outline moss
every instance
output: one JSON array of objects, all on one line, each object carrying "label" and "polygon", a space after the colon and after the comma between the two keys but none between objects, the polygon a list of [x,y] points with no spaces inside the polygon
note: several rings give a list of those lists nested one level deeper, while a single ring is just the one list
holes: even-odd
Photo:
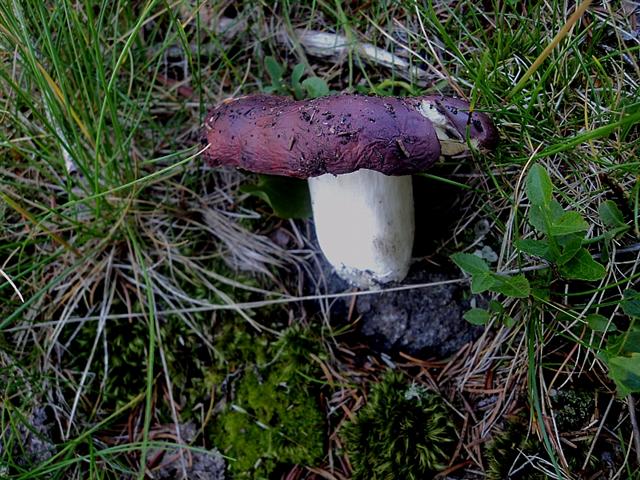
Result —
[{"label": "moss", "polygon": [[428,478],[434,473],[445,468],[456,439],[450,411],[440,396],[427,390],[422,386],[409,385],[401,374],[389,372],[380,383],[373,386],[368,403],[357,414],[356,421],[345,424],[342,433],[354,472],[353,480],[372,480],[401,478],[409,480]]},{"label": "moss", "polygon": [[551,399],[554,409],[556,425],[560,432],[568,432],[580,430],[588,423],[594,409],[594,392],[571,389],[564,389],[566,390],[554,391],[551,396]]},{"label": "moss", "polygon": [[[505,479],[522,480],[540,480],[548,478],[545,474],[538,470],[529,462],[528,458],[535,458],[539,461],[550,462],[549,454],[545,449],[543,444],[533,436],[528,434],[527,419],[522,415],[510,418],[507,422],[503,432],[496,436],[486,449],[485,457],[487,465],[486,478],[490,480],[501,480]],[[593,394],[583,391],[567,389],[556,393],[552,398],[554,409],[556,424],[560,433],[565,433],[582,429],[587,424],[593,410],[594,404]],[[572,472],[578,471],[584,463],[584,456],[588,448],[588,437],[575,447],[568,443],[563,445],[563,453]],[[596,457],[592,455],[588,463],[588,472],[593,473],[602,467]]]},{"label": "moss", "polygon": [[485,457],[487,463],[486,480],[502,480],[506,479],[517,480],[543,480],[548,477],[528,463],[527,456],[537,456],[545,450],[542,445],[527,434],[528,430],[525,419],[521,417],[514,417],[507,422],[504,431],[497,435],[489,444],[486,450]]},{"label": "moss", "polygon": [[235,460],[228,463],[234,478],[273,478],[273,474],[285,466],[294,464],[313,465],[322,459],[324,452],[324,419],[316,400],[318,389],[312,378],[319,376],[318,366],[309,358],[309,354],[318,348],[305,332],[290,328],[280,340],[270,345],[254,340],[252,349],[247,349],[245,334],[240,333],[238,345],[242,348],[237,357],[249,356],[255,359],[267,359],[268,363],[254,363],[246,366],[240,379],[235,383],[235,391],[217,420],[214,442],[225,454]]}]

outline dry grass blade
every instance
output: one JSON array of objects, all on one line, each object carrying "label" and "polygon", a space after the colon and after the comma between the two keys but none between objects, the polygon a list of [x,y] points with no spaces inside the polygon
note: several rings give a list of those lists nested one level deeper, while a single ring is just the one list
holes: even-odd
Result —
[{"label": "dry grass blade", "polygon": [[569,18],[563,27],[562,27],[543,51],[536,59],[510,92],[507,98],[511,98],[520,91],[529,79],[538,69],[556,47],[564,38],[587,10],[591,3],[591,0],[585,0],[577,6],[574,12]]}]

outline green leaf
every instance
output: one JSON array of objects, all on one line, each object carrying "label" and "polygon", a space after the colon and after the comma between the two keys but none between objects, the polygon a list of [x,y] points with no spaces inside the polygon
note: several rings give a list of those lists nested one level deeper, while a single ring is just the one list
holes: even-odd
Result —
[{"label": "green leaf", "polygon": [[620,334],[609,338],[606,349],[599,354],[605,361],[609,368],[609,376],[616,384],[619,395],[624,396],[631,393],[640,391],[640,329],[636,327],[632,324],[628,331],[620,333]]},{"label": "green leaf", "polygon": [[480,273],[472,274],[471,293],[476,294],[491,290],[494,285],[494,280],[491,272],[484,272]]},{"label": "green leaf", "polygon": [[474,308],[464,313],[463,318],[473,325],[486,325],[491,317],[490,313],[483,309],[478,308]]},{"label": "green leaf", "polygon": [[618,356],[610,358],[607,363],[609,368],[609,376],[615,383],[617,387],[618,395],[622,397],[626,396],[632,393],[640,392],[640,353],[635,352],[627,356]]},{"label": "green leaf", "polygon": [[582,247],[582,235],[567,235],[562,238],[562,240],[558,242],[562,249],[561,253],[559,257],[554,260],[557,265],[563,265],[565,264],[575,257]]},{"label": "green leaf", "polygon": [[291,75],[291,81],[292,85],[299,84],[305,70],[305,65],[302,63],[298,63],[294,68]]},{"label": "green leaf", "polygon": [[532,206],[529,210],[529,222],[539,233],[550,234],[549,230],[549,226],[556,222],[565,212],[560,203],[552,199],[548,205],[544,206]]},{"label": "green leaf", "polygon": [[534,164],[530,169],[526,181],[526,188],[527,196],[532,205],[537,206],[546,206],[551,202],[552,198],[553,185],[546,170],[540,164]]},{"label": "green leaf", "polygon": [[574,211],[566,211],[557,219],[553,219],[550,226],[549,235],[556,236],[568,235],[570,234],[587,231],[590,225],[584,220],[580,214]]},{"label": "green leaf", "polygon": [[505,309],[503,305],[499,302],[496,300],[491,300],[489,303],[489,309],[488,309],[490,312],[500,314],[505,313]]},{"label": "green leaf", "polygon": [[557,221],[561,217],[565,214],[565,211],[561,204],[556,200],[552,199],[548,206],[549,218],[551,219],[552,223]]},{"label": "green leaf", "polygon": [[606,273],[604,266],[594,260],[585,248],[580,248],[574,257],[563,265],[559,266],[559,273],[566,279],[570,279],[590,281],[596,281],[602,279]]},{"label": "green leaf", "polygon": [[623,301],[621,303],[621,308],[625,314],[631,317],[640,317],[640,293],[635,290],[631,289],[627,289],[624,293],[623,297]]},{"label": "green leaf", "polygon": [[602,353],[603,357],[607,360],[610,358],[615,356],[626,355],[636,352],[640,352],[640,328],[632,325],[627,331],[615,336],[609,338],[607,342],[607,347]]},{"label": "green leaf", "polygon": [[285,67],[278,62],[275,58],[271,56],[267,56],[264,61],[266,69],[271,79],[271,86],[264,89],[266,92],[273,93],[285,94],[288,93],[283,80],[283,76],[285,72]]},{"label": "green leaf", "polygon": [[550,251],[549,244],[548,240],[542,240],[524,239],[522,240],[518,240],[514,243],[518,249],[523,252],[533,256],[540,257],[549,261],[553,261],[554,260],[553,256]]},{"label": "green leaf", "polygon": [[303,180],[279,176],[259,175],[259,180],[257,184],[251,185],[243,185],[240,189],[242,192],[254,195],[262,199],[270,205],[276,215],[282,218],[307,218],[311,216],[311,204],[307,182]]},{"label": "green leaf", "polygon": [[611,228],[622,227],[628,227],[624,221],[623,215],[614,201],[610,200],[606,200],[599,205],[598,210],[599,215],[604,225]]},{"label": "green leaf", "polygon": [[330,91],[326,82],[322,78],[318,77],[309,77],[302,82],[302,86],[304,87],[307,92],[307,98],[315,98],[324,96],[329,95]]},{"label": "green leaf", "polygon": [[492,273],[493,283],[491,290],[497,293],[501,293],[507,296],[518,298],[527,298],[530,294],[530,286],[528,281],[523,274],[512,276],[494,273]]},{"label": "green leaf", "polygon": [[515,319],[512,317],[508,315],[505,315],[502,320],[504,325],[509,328],[513,327],[515,324]]},{"label": "green leaf", "polygon": [[450,257],[456,264],[460,268],[466,273],[472,275],[484,273],[490,271],[488,264],[481,258],[477,255],[465,253],[455,253]]},{"label": "green leaf", "polygon": [[265,67],[272,81],[279,84],[282,80],[285,69],[273,56],[267,56],[265,59]]},{"label": "green leaf", "polygon": [[531,206],[529,210],[528,215],[529,222],[534,228],[537,232],[547,234],[547,228],[545,218],[548,217],[548,210],[542,207],[538,206]]},{"label": "green leaf", "polygon": [[305,70],[305,65],[299,62],[294,68],[291,75],[291,84],[294,91],[294,95],[296,99],[300,100],[304,98],[304,92],[300,82]]},{"label": "green leaf", "polygon": [[594,331],[599,332],[612,332],[617,330],[616,326],[613,322],[609,322],[608,318],[600,314],[589,314],[585,319],[590,328]]}]

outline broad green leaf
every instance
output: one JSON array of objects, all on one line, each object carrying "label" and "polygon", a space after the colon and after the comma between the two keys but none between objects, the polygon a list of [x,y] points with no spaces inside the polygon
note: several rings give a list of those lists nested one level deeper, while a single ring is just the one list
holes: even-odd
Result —
[{"label": "broad green leaf", "polygon": [[275,58],[271,56],[267,56],[265,59],[265,67],[272,81],[272,85],[275,87],[278,87],[282,85],[282,80],[285,69]]},{"label": "broad green leaf", "polygon": [[515,319],[512,317],[508,315],[505,315],[502,320],[503,324],[507,327],[513,327],[515,324]]},{"label": "broad green leaf", "polygon": [[615,383],[617,387],[617,392],[620,397],[626,396],[632,393],[640,392],[640,353],[635,352],[627,356],[618,356],[610,358],[607,363],[609,368],[609,375]]},{"label": "broad green leaf", "polygon": [[554,259],[550,251],[549,244],[548,240],[542,240],[525,239],[521,240],[517,240],[515,244],[518,249],[523,252],[533,256],[540,257],[549,261],[553,261]]},{"label": "broad green leaf", "polygon": [[257,196],[269,204],[276,215],[282,218],[308,218],[311,214],[311,204],[307,182],[303,180],[279,176],[259,175],[259,180],[257,184],[251,185],[243,185],[240,191]]},{"label": "broad green leaf", "polygon": [[610,200],[606,200],[599,205],[598,210],[599,215],[604,225],[611,228],[622,227],[628,227],[624,221],[623,215],[614,201]]},{"label": "broad green leaf", "polygon": [[612,322],[610,322],[608,318],[602,315],[598,314],[589,314],[585,319],[590,328],[594,331],[599,332],[612,332],[617,330],[616,325]]},{"label": "broad green leaf", "polygon": [[296,99],[300,100],[304,98],[304,92],[300,82],[305,70],[305,65],[299,62],[294,68],[291,75],[291,84],[294,91],[294,95]]},{"label": "broad green leaf", "polygon": [[527,196],[532,205],[537,206],[545,206],[549,204],[552,199],[552,195],[553,187],[547,171],[539,164],[534,164],[530,169],[526,181],[526,188]]},{"label": "broad green leaf", "polygon": [[640,317],[640,293],[633,289],[629,289],[624,292],[623,299],[620,306],[625,314],[631,317]]},{"label": "broad green leaf", "polygon": [[589,229],[589,224],[584,220],[580,214],[574,211],[567,211],[557,219],[552,219],[552,220],[548,234],[554,236],[562,236],[585,231]]},{"label": "broad green leaf", "polygon": [[610,358],[615,356],[626,355],[636,352],[640,352],[640,328],[633,326],[631,326],[627,331],[615,336],[609,338],[607,342],[607,346],[605,350],[601,352],[603,357],[608,360]]},{"label": "broad green leaf", "polygon": [[628,331],[613,336],[608,339],[607,346],[600,354],[607,364],[609,370],[608,375],[616,384],[619,395],[624,396],[630,393],[640,391],[640,329],[636,327],[632,324]]},{"label": "broad green leaf", "polygon": [[480,273],[472,274],[471,291],[474,294],[476,294],[491,290],[495,282],[491,273],[492,272],[484,272]]},{"label": "broad green leaf", "polygon": [[463,318],[473,325],[486,325],[491,317],[490,313],[483,309],[478,308],[474,308],[464,313]]},{"label": "broad green leaf", "polygon": [[548,227],[558,220],[565,212],[561,205],[555,200],[551,200],[547,206],[532,206],[529,210],[529,222],[539,233],[550,234]]},{"label": "broad green leaf", "polygon": [[491,289],[492,291],[516,298],[527,298],[530,294],[530,286],[528,281],[524,275],[522,274],[511,276],[501,274],[491,273],[494,283]]},{"label": "broad green leaf", "polygon": [[497,313],[500,314],[505,312],[505,309],[503,305],[499,302],[495,300],[491,300],[489,303],[489,311],[493,313]]},{"label": "broad green leaf", "polygon": [[557,242],[560,244],[562,250],[560,256],[554,260],[557,265],[563,265],[565,264],[575,257],[582,247],[582,235],[567,235],[562,238],[562,241]]},{"label": "broad green leaf", "polygon": [[451,254],[451,258],[458,267],[462,269],[465,273],[473,275],[486,272],[489,272],[490,269],[488,265],[483,259],[478,256],[473,254],[463,253],[456,253],[452,255]]},{"label": "broad green leaf", "polygon": [[586,249],[581,248],[572,259],[559,267],[559,273],[566,279],[570,279],[590,281],[596,281],[602,279],[606,273],[604,266],[594,260]]},{"label": "broad green leaf", "polygon": [[330,91],[328,85],[322,78],[318,77],[309,77],[302,82],[302,86],[306,89],[308,98],[315,98],[324,96],[329,95]]},{"label": "broad green leaf", "polygon": [[298,63],[294,68],[291,75],[291,81],[292,85],[299,84],[305,70],[305,65],[302,63]]},{"label": "broad green leaf", "polygon": [[547,228],[545,220],[546,216],[548,219],[548,210],[542,207],[534,205],[530,207],[528,214],[529,223],[532,225],[537,232],[547,234]]},{"label": "broad green leaf", "polygon": [[561,204],[556,200],[552,199],[548,206],[549,215],[552,223],[556,221],[564,215],[565,211]]},{"label": "broad green leaf", "polygon": [[534,284],[531,288],[533,295],[536,299],[540,299],[542,300],[549,301],[551,297],[551,292],[549,286],[543,286],[539,284]]}]

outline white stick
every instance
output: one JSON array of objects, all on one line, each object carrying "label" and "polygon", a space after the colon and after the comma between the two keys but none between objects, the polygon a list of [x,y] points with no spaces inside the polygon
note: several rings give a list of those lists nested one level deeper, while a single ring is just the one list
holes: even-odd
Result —
[{"label": "white stick", "polygon": [[371,288],[393,281],[398,282],[404,280],[409,268],[415,231],[412,182],[410,176],[387,176],[371,170],[360,170],[352,173],[336,176],[328,174],[308,179],[309,183],[315,227],[321,250],[340,276],[355,286],[362,288]]}]

